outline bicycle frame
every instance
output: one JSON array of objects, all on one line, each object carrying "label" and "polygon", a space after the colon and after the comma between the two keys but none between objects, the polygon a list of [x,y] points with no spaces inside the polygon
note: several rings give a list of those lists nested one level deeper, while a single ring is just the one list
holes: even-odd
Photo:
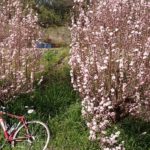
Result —
[{"label": "bicycle frame", "polygon": [[[7,141],[11,144],[11,143],[17,141],[15,142],[20,142],[30,138],[32,137],[29,133],[27,122],[24,116],[19,116],[8,113],[1,111],[0,110],[0,125],[4,133],[4,136]],[[12,132],[12,133],[9,134],[7,130],[7,125],[6,127],[5,121],[1,116],[4,116],[2,115],[6,115],[11,118],[17,119],[19,122],[17,126]],[[26,133],[26,137],[16,138],[14,139],[13,137],[15,133],[17,130],[21,125],[23,125],[25,129]]]}]

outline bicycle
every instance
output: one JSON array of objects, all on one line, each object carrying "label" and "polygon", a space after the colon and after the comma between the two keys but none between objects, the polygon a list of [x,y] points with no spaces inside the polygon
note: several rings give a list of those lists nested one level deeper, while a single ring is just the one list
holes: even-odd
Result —
[{"label": "bicycle", "polygon": [[[46,124],[40,121],[27,121],[26,117],[23,115],[20,116],[16,115],[6,112],[6,108],[2,106],[1,105],[0,116],[0,126],[2,129],[3,137],[0,132],[0,137],[1,135],[2,137],[0,139],[0,150],[4,149],[5,146],[8,145],[13,149],[18,150],[26,149],[27,150],[47,150],[47,148],[50,138],[50,133],[48,128]],[[6,120],[5,118],[4,120],[4,116],[5,114],[8,118],[17,119],[18,121],[18,123],[17,124],[13,124],[10,128]],[[34,112],[34,109],[32,109],[27,106],[25,107],[28,109],[28,113],[30,113]]]}]

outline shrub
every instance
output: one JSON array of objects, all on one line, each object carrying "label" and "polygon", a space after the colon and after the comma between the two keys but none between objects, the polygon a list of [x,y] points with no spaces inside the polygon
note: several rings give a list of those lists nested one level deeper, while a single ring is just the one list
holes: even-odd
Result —
[{"label": "shrub", "polygon": [[61,19],[60,15],[56,14],[56,12],[52,9],[45,8],[44,6],[41,6],[39,10],[40,10],[39,13],[39,24],[43,27],[49,27],[51,25],[55,25],[53,24],[60,25],[61,25],[62,20]]},{"label": "shrub", "polygon": [[74,89],[78,91],[82,98],[82,115],[85,117],[87,125],[90,130],[90,140],[99,140],[103,149],[111,149],[120,150],[124,149],[123,144],[118,144],[117,139],[119,138],[120,130],[108,136],[107,130],[110,125],[115,122],[130,114],[136,117],[140,117],[146,120],[150,120],[150,65],[150,39],[149,35],[150,29],[149,15],[148,11],[150,4],[147,0],[142,0],[115,0],[117,1],[109,0],[93,0],[89,1],[85,0],[74,0],[74,15],[72,18],[71,35],[72,33],[71,54],[70,62],[72,82]]},{"label": "shrub", "polygon": [[33,89],[34,75],[34,74],[40,70],[40,61],[41,51],[37,50],[35,45],[37,37],[39,36],[39,29],[37,25],[37,16],[38,15],[34,14],[33,10],[27,7],[19,0],[6,0],[8,1],[2,0],[0,6],[0,24],[1,28],[0,37],[0,94],[1,100],[7,100],[12,97],[18,94],[31,91]]},{"label": "shrub", "polygon": [[70,22],[70,11],[72,7],[73,3],[72,0],[63,0],[47,1],[42,0],[44,1],[42,1],[38,0],[36,1],[37,7],[36,6],[34,7],[37,11],[39,15],[39,24],[43,27],[49,27],[53,25],[62,26],[66,25],[69,20]]}]

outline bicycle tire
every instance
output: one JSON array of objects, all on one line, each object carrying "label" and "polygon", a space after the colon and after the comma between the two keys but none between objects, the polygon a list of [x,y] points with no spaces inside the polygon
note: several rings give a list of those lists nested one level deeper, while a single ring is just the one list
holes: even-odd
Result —
[{"label": "bicycle tire", "polygon": [[[21,149],[26,150],[46,150],[49,142],[50,140],[50,133],[48,128],[46,124],[40,121],[29,121],[31,122],[27,122],[27,123],[29,130],[30,134],[34,137],[32,137],[33,143],[31,143],[27,140],[23,140],[22,142],[18,142],[14,140],[20,137],[19,136],[21,137],[26,135],[23,134],[26,134],[25,127],[24,125],[20,126],[15,133],[13,137],[14,141],[13,145],[15,148],[15,150],[23,150]],[[46,137],[45,141],[42,136],[44,132],[47,134]],[[37,133],[39,133],[39,137],[37,137]],[[36,131],[36,132],[34,131],[35,129]],[[17,148],[19,149],[16,149]]]}]

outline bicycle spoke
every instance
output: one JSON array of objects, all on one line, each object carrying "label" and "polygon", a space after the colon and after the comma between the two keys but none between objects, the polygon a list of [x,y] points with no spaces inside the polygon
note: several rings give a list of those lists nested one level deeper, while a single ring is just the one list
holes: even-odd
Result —
[{"label": "bicycle spoke", "polygon": [[[46,150],[47,145],[49,141],[49,132],[46,126],[42,123],[37,121],[38,122],[34,121],[36,122],[30,122],[28,126],[29,132],[29,133],[31,137],[26,139],[21,142],[16,142],[16,149],[14,150]],[[18,132],[18,135],[17,133],[16,138],[19,138],[24,136],[24,137],[26,136],[26,132],[25,128],[22,127]]]}]

